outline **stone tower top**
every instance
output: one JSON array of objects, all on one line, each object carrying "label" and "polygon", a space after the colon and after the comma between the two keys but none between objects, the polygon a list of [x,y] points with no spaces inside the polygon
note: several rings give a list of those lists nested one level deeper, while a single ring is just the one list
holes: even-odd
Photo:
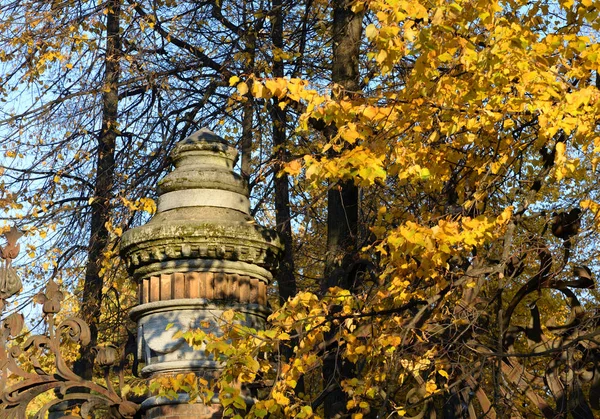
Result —
[{"label": "stone tower top", "polygon": [[[158,213],[173,210],[180,210],[175,213],[169,214],[169,219],[181,215],[185,217],[192,215],[196,218],[223,220],[251,221],[247,186],[245,181],[233,169],[238,154],[236,149],[228,145],[225,140],[206,129],[202,129],[176,145],[171,154],[176,169],[165,177],[159,184],[159,197]],[[190,212],[189,207],[203,207],[202,211],[194,210]]]},{"label": "stone tower top", "polygon": [[206,265],[216,266],[223,261],[240,262],[268,282],[272,277],[269,271],[274,269],[282,246],[274,231],[257,225],[251,216],[247,184],[233,169],[237,156],[237,150],[220,137],[206,129],[202,129],[176,145],[170,155],[176,168],[158,184],[159,199],[157,212],[148,224],[127,231],[122,237],[121,250],[131,275],[138,280],[147,276],[191,270]]}]

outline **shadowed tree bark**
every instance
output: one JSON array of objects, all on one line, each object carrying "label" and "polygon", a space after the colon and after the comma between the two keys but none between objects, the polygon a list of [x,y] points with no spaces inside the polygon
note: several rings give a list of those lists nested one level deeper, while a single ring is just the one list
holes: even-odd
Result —
[{"label": "shadowed tree bark", "polygon": [[[286,142],[286,123],[287,113],[285,109],[279,106],[280,102],[276,97],[269,104],[269,110],[272,122],[272,131],[274,151],[276,162],[274,169],[276,174],[274,179],[276,222],[276,228],[284,244],[284,253],[277,274],[277,281],[281,305],[295,295],[297,291],[295,272],[293,238],[291,224],[291,219],[289,189],[289,176],[281,171],[285,162],[289,161],[289,153]],[[273,0],[272,7],[275,12],[271,18],[272,30],[272,42],[274,47],[280,50],[284,49],[283,38],[283,17],[281,0]],[[273,53],[273,77],[284,77],[284,60]],[[287,360],[293,355],[293,348],[297,343],[297,339],[293,339],[290,345],[283,346],[283,354]],[[296,393],[304,393],[304,380],[302,376],[295,387]]]},{"label": "shadowed tree bark", "polygon": [[[330,186],[328,193],[327,216],[327,255],[324,280],[324,292],[328,288],[334,286],[350,289],[352,285],[347,274],[356,251],[356,240],[358,217],[358,188],[351,180],[339,182]],[[332,48],[333,52],[332,71],[332,81],[342,88],[338,94],[340,98],[359,94],[359,58],[363,13],[351,11],[351,2],[344,0],[334,0],[333,5]],[[323,365],[324,392],[328,392],[324,400],[324,408],[325,418],[339,418],[346,409],[347,396],[340,386],[341,381],[352,375],[352,366],[341,359],[337,345],[331,346]],[[336,334],[333,326],[328,341]]]},{"label": "shadowed tree bark", "polygon": [[[289,192],[289,176],[285,173],[281,173],[274,180],[277,229],[283,240],[285,247],[283,259],[278,272],[278,283],[280,299],[284,302],[296,294],[296,283],[294,275],[294,261]],[[275,169],[277,173],[281,172],[284,163],[289,160],[289,154],[286,144],[286,125],[287,111],[279,106],[278,98],[273,98],[269,105],[269,109],[272,120],[272,126],[273,144],[275,149],[276,163]],[[279,13],[275,13],[272,18],[272,40],[274,48],[283,49],[283,16]],[[284,63],[282,59],[274,58],[273,67],[273,77],[284,77]],[[272,5],[275,10],[280,9],[282,5],[281,0],[273,0]]]},{"label": "shadowed tree bark", "polygon": [[97,344],[98,332],[98,324],[101,312],[103,279],[100,273],[104,258],[103,254],[109,243],[109,235],[108,224],[111,213],[111,201],[115,177],[115,158],[116,142],[119,132],[117,120],[119,98],[118,87],[120,72],[120,8],[121,4],[120,0],[110,0],[107,7],[106,42],[104,89],[102,100],[102,127],[98,138],[94,196],[91,205],[90,237],[88,247],[88,256],[82,298],[81,316],[90,327],[91,335],[91,341],[89,345],[80,349],[80,357],[73,368],[79,376],[91,380],[94,360],[92,349]]}]

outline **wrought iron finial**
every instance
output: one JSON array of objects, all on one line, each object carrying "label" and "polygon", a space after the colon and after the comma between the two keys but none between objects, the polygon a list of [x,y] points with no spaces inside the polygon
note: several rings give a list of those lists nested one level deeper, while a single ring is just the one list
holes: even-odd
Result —
[{"label": "wrought iron finial", "polygon": [[0,268],[0,311],[4,306],[4,300],[18,293],[22,287],[22,283],[16,271],[12,266],[12,261],[18,256],[20,249],[20,244],[16,242],[24,234],[16,226],[12,226],[9,231],[3,234],[8,243],[5,246],[0,248],[0,258],[4,259],[4,264]]}]

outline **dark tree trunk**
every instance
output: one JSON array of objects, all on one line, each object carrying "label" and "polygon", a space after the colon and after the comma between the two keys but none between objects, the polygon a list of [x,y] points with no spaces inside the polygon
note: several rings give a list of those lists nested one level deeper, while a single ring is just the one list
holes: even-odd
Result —
[{"label": "dark tree trunk", "polygon": [[[296,284],[294,270],[293,238],[292,234],[289,192],[289,176],[284,173],[274,179],[276,217],[277,229],[284,243],[285,249],[283,259],[278,271],[277,278],[280,298],[282,303],[296,294]],[[276,159],[275,172],[279,173],[283,168],[283,164],[289,160],[289,155],[286,145],[286,111],[279,106],[279,102],[276,98],[269,104],[272,123],[272,133]],[[283,17],[281,13],[274,13],[272,20],[272,39],[274,47],[283,49]],[[273,77],[284,77],[284,62],[280,59],[273,62]],[[280,10],[282,4],[281,0],[272,0],[273,10]]]},{"label": "dark tree trunk", "polygon": [[[358,216],[358,189],[352,180],[331,184],[328,192],[327,249],[324,283],[324,291],[333,286],[351,289],[353,279],[348,277],[348,272],[357,251],[356,247]],[[354,13],[350,7],[351,3],[347,0],[334,0],[332,47],[333,51],[332,70],[332,81],[342,87],[339,97],[359,95],[359,55],[363,16],[362,12]],[[336,344],[329,347],[323,366],[324,391],[328,392],[324,402],[324,418],[334,418],[341,417],[346,409],[347,398],[340,385],[341,381],[352,376],[353,372],[352,365],[341,358]],[[334,338],[336,330],[333,326],[328,341]]]},{"label": "dark tree trunk", "polygon": [[120,39],[119,35],[120,21],[120,0],[109,0],[108,7],[106,33],[105,75],[104,79],[105,91],[102,98],[103,103],[102,124],[98,140],[94,196],[91,205],[90,237],[88,247],[88,258],[84,281],[81,312],[81,316],[91,328],[91,344],[80,349],[80,358],[74,366],[75,372],[80,376],[86,379],[91,379],[94,359],[92,349],[97,343],[98,327],[101,311],[103,282],[100,272],[103,259],[103,254],[109,243],[109,232],[107,226],[111,213],[111,202],[115,170],[115,152],[118,129],[117,121],[118,113],[118,86],[120,71]]},{"label": "dark tree trunk", "polygon": [[[251,163],[252,144],[253,136],[253,126],[254,100],[252,95],[247,95],[246,101],[243,105],[242,134],[241,137],[241,172],[242,176],[247,182],[249,187],[251,187],[250,181]],[[252,86],[252,82],[248,82],[249,88]],[[252,54],[254,54],[253,50]]]},{"label": "dark tree trunk", "polygon": [[[253,138],[254,100],[252,93],[246,96],[246,101],[243,106],[242,132],[241,139],[241,173],[251,189],[250,177],[251,167],[251,159]],[[256,42],[256,32],[260,29],[248,25],[248,32],[246,35],[246,42],[245,51],[248,61],[246,70],[247,74],[254,74],[255,70]],[[252,81],[250,80],[248,84],[249,89],[252,90]]]},{"label": "dark tree trunk", "polygon": [[[327,258],[325,272],[325,289],[332,286],[342,286],[347,288],[352,284],[346,284],[348,278],[344,278],[343,269],[351,262],[352,256],[356,250],[356,239],[358,216],[358,189],[351,180],[332,184],[328,193],[328,215]],[[337,97],[352,96],[359,94],[359,55],[363,13],[355,13],[350,9],[348,0],[335,0],[333,18],[333,53],[332,80],[343,88]]]},{"label": "dark tree trunk", "polygon": [[353,12],[350,7],[353,2],[346,0],[333,0],[334,9],[333,16],[333,52],[332,81],[342,86],[344,90],[340,95],[354,95],[359,93],[360,85],[359,60],[360,46],[362,31],[363,12]]},{"label": "dark tree trunk", "polygon": [[[278,98],[274,98],[269,104],[269,109],[272,121],[272,131],[276,162],[275,167],[276,176],[274,180],[275,196],[276,228],[284,244],[284,253],[277,274],[277,280],[280,300],[282,304],[297,293],[295,274],[293,239],[291,221],[289,190],[289,176],[284,173],[277,175],[283,168],[284,163],[290,160],[286,142],[286,124],[287,112],[279,106]],[[274,48],[283,49],[283,15],[281,11],[282,0],[273,0],[272,7],[275,12],[271,18],[272,30],[272,40]],[[274,58],[273,67],[273,77],[284,77],[284,60]],[[290,344],[283,347],[282,351],[285,358],[289,359],[293,354],[293,348],[298,340],[293,340]],[[302,377],[297,382],[296,393],[304,393],[304,381]]]}]

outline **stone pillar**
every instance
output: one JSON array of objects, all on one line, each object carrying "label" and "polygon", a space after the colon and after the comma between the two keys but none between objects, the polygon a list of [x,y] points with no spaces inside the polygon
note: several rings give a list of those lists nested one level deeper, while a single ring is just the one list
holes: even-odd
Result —
[{"label": "stone pillar", "polygon": [[[217,334],[219,329],[217,321],[223,311],[233,309],[244,314],[245,324],[258,329],[264,328],[267,315],[267,289],[282,246],[274,231],[257,225],[251,215],[247,186],[241,176],[232,170],[238,153],[224,140],[204,128],[177,144],[170,155],[176,168],[159,183],[159,197],[157,213],[147,224],[128,231],[122,236],[121,255],[126,261],[129,273],[139,286],[139,305],[132,309],[131,316],[138,326],[138,355],[145,364],[140,374],[147,377],[193,372],[204,377],[215,376],[219,371],[219,363],[205,356],[203,351],[195,351],[181,339],[172,339],[176,331],[199,327]],[[189,404],[185,394],[177,400],[148,399],[142,405],[145,418],[208,418],[221,413],[220,405]]]}]

